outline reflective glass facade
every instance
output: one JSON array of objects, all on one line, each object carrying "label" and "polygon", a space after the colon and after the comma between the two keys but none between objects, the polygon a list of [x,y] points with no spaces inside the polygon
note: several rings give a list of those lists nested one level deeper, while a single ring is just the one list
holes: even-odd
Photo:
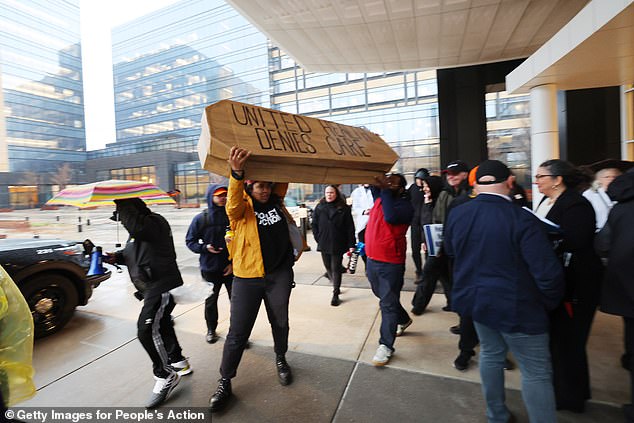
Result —
[{"label": "reflective glass facade", "polygon": [[531,119],[530,114],[529,95],[510,95],[504,92],[486,94],[487,140],[488,158],[502,161],[508,165],[516,176],[517,182],[525,188],[529,197],[531,193],[530,189],[532,181],[530,173],[531,165],[530,134]]},{"label": "reflective glass facade", "polygon": [[0,113],[4,123],[4,131],[0,131],[0,144],[4,157],[8,157],[8,168],[2,170],[14,172],[56,173],[64,163],[69,163],[75,175],[82,172],[85,159],[85,148],[85,137],[79,13],[79,0],[0,0],[0,79],[2,87],[2,105]]},{"label": "reflective glass facade", "polygon": [[[292,113],[297,113],[353,126],[364,127],[380,136],[396,151],[400,158],[393,170],[411,177],[419,167],[440,171],[439,130],[436,75],[435,71],[422,71],[379,73],[346,73],[328,74],[307,72],[279,48],[271,46],[269,51],[272,91],[270,107]],[[323,195],[323,187],[304,184],[291,184],[288,191],[299,201],[320,199]],[[348,195],[354,187],[345,185],[340,188]]]},{"label": "reflective glass facade", "polygon": [[222,1],[214,0],[180,2],[115,29],[113,33],[113,51],[117,145],[135,143],[140,149],[153,147],[143,145],[143,141],[151,141],[152,145],[160,144],[161,149],[174,149],[180,151],[194,151],[200,132],[200,122],[204,106],[223,99],[231,99],[267,107],[269,99],[268,71],[266,38],[243,18],[239,13]]}]

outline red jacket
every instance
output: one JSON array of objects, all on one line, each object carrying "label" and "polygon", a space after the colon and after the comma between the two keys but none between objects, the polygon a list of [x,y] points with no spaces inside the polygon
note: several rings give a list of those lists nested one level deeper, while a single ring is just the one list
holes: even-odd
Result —
[{"label": "red jacket", "polygon": [[389,263],[398,264],[404,264],[406,260],[406,247],[407,249],[406,234],[410,223],[398,224],[391,224],[386,221],[383,209],[382,199],[378,198],[370,212],[369,219],[366,229],[365,235],[366,251],[367,256],[373,260]]}]

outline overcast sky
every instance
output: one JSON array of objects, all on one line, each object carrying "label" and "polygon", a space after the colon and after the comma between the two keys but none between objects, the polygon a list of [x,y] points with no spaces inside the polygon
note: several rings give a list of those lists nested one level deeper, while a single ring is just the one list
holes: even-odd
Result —
[{"label": "overcast sky", "polygon": [[105,144],[116,141],[115,131],[111,31],[112,27],[119,25],[173,3],[178,0],[110,0],[106,2],[91,0],[80,0],[84,91],[87,149],[92,150],[103,148]]}]

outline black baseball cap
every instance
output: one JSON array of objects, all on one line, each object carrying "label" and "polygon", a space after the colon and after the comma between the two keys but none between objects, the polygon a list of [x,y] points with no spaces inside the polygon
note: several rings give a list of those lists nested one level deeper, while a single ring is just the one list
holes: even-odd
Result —
[{"label": "black baseball cap", "polygon": [[[486,160],[480,163],[476,172],[476,184],[483,185],[490,185],[504,182],[508,179],[511,173],[508,167],[500,161],[496,160]],[[493,180],[488,180],[482,181],[480,180],[485,177],[493,177]]]},{"label": "black baseball cap", "polygon": [[452,173],[469,172],[469,168],[467,164],[463,161],[459,160],[455,160],[455,161],[450,162],[442,172],[443,173]]}]

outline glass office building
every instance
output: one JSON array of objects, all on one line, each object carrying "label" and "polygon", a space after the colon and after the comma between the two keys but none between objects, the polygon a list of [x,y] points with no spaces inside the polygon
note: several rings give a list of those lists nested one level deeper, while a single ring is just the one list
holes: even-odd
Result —
[{"label": "glass office building", "polygon": [[[271,107],[280,110],[328,120],[352,126],[363,127],[379,135],[396,151],[400,159],[392,170],[412,176],[418,168],[423,167],[435,170],[440,169],[439,129],[436,76],[435,71],[421,71],[382,73],[311,73],[306,71],[276,46],[270,46],[269,55],[271,82]],[[319,186],[312,187],[304,185],[290,187],[291,194],[300,200],[321,198],[323,191]],[[343,190],[347,195],[353,187],[343,186]]]},{"label": "glass office building", "polygon": [[0,0],[0,82],[2,89],[0,100],[0,171],[10,172],[18,179],[3,189],[1,202],[16,207],[39,203],[50,194],[50,181],[64,166],[69,167],[71,178],[82,174],[85,161],[85,139],[79,10],[79,0]]},{"label": "glass office building", "polygon": [[[393,169],[411,177],[419,167],[440,171],[438,97],[435,70],[382,73],[311,73],[306,71],[263,35],[230,6],[220,0],[181,1],[117,28],[113,31],[113,52],[117,141],[103,150],[89,153],[89,159],[164,150],[194,153],[200,132],[200,118],[205,106],[222,99],[230,99],[366,128],[382,136],[401,158]],[[511,136],[514,146],[525,142],[528,99],[494,94],[487,97],[487,115],[489,119],[490,152],[501,155]],[[182,190],[184,202],[200,202],[208,183],[220,179],[199,168],[201,164],[192,155],[192,161],[173,164],[170,188]],[[305,184],[291,184],[290,194],[299,200],[316,199],[322,196],[322,187]],[[99,173],[101,178],[124,173],[122,168]],[[516,111],[518,103],[525,108]],[[353,187],[344,186],[345,193]]]},{"label": "glass office building", "polygon": [[[89,159],[162,150],[191,152],[193,161],[200,132],[200,123],[204,107],[222,99],[230,99],[269,107],[269,81],[266,38],[235,10],[221,0],[201,0],[180,2],[113,29],[113,53],[117,142],[102,150],[89,153]],[[177,163],[171,171],[174,186],[182,191],[184,201],[197,201],[202,197],[209,182],[214,176],[201,169],[199,162]],[[121,174],[121,168],[112,170]]]}]

